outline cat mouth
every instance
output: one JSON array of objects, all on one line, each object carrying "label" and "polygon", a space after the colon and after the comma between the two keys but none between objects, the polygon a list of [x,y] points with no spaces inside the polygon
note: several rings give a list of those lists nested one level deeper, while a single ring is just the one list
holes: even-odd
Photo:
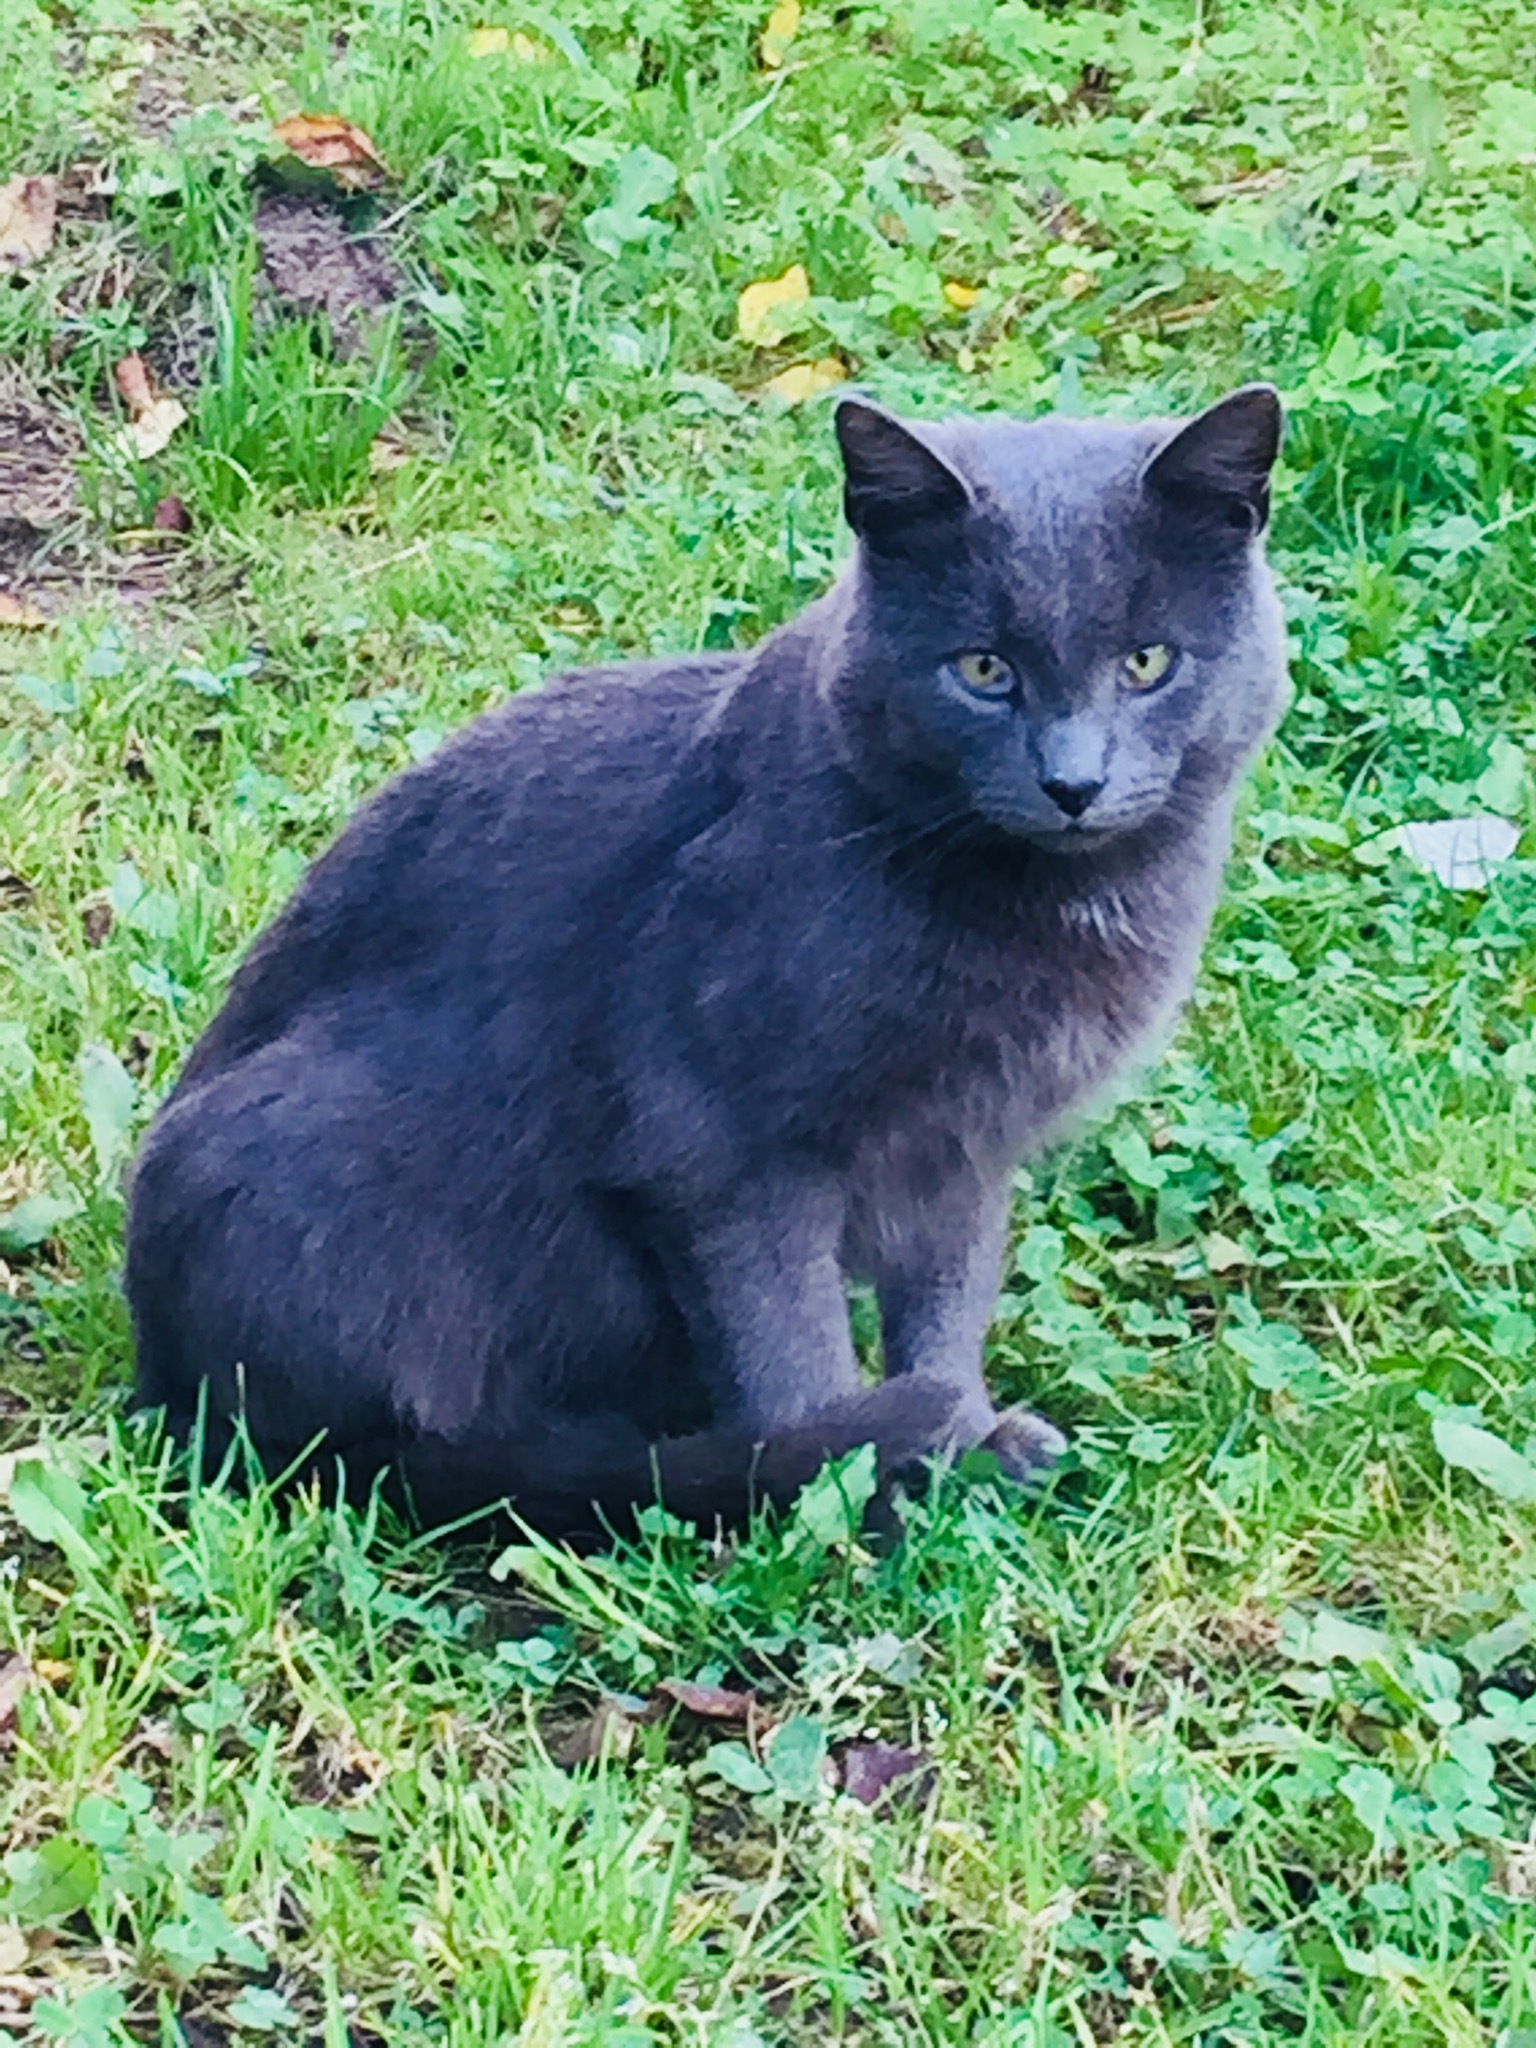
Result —
[{"label": "cat mouth", "polygon": [[1057,827],[1045,827],[1032,830],[1026,835],[1032,844],[1045,851],[1060,852],[1070,856],[1092,852],[1120,835],[1126,827],[1116,824],[1074,820]]}]

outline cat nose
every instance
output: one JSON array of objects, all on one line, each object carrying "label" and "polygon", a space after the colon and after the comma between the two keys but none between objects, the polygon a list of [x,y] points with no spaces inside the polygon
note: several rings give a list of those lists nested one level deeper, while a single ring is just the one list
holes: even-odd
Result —
[{"label": "cat nose", "polygon": [[1058,808],[1070,818],[1075,819],[1081,816],[1105,786],[1104,778],[1088,781],[1045,780],[1041,786],[1044,792]]}]

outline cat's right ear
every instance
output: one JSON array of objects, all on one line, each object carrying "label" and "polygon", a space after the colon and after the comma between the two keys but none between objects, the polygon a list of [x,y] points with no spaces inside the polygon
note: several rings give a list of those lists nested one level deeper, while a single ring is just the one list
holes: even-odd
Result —
[{"label": "cat's right ear", "polygon": [[931,543],[931,527],[955,520],[970,504],[970,495],[963,479],[899,419],[864,400],[846,398],[836,408],[835,425],[845,470],[844,512],[853,531],[877,553],[901,556],[915,554]]}]

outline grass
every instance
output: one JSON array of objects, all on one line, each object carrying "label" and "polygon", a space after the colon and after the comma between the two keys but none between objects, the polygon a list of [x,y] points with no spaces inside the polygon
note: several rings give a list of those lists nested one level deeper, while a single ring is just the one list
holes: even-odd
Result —
[{"label": "grass", "polygon": [[[108,164],[110,192],[65,208],[51,254],[0,286],[0,356],[80,444],[79,511],[38,540],[4,527],[6,584],[52,615],[46,630],[0,629],[0,1319],[7,1442],[0,1666],[0,2022],[58,2041],[700,2044],[1503,2043],[1536,2042],[1536,1499],[1532,1199],[1536,1136],[1536,861],[1453,892],[1397,849],[1399,823],[1489,810],[1530,828],[1536,701],[1536,25],[1522,0],[1255,0],[811,5],[768,65],[761,3],[595,0],[482,17],[450,0],[259,0],[242,10],[85,0],[7,9],[0,32],[0,172]],[[195,1485],[124,1403],[130,1363],[116,1270],[123,1159],[250,938],[369,786],[507,690],[574,661],[755,638],[823,585],[843,547],[825,402],[763,395],[784,368],[831,359],[906,406],[1155,410],[1270,375],[1292,408],[1274,539],[1295,639],[1296,702],[1255,783],[1198,993],[1172,1051],[1107,1120],[1020,1181],[1016,1251],[991,1342],[995,1383],[1071,1424],[1075,1454],[1041,1500],[953,1475],[887,1553],[856,1538],[835,1485],[732,1546],[666,1522],[606,1559],[423,1543],[385,1522]],[[391,180],[340,205],[399,269],[396,305],[370,327],[263,283],[253,222],[280,165],[269,122],[299,110],[344,112],[374,140]],[[149,462],[124,454],[110,366],[137,348],[191,418]],[[810,292],[751,343],[736,331],[739,293],[800,263]],[[849,1784],[883,1741],[920,1762],[873,1807]],[[702,1717],[662,1682],[753,1690],[752,1720]],[[176,498],[192,531],[146,537],[154,507]]]}]

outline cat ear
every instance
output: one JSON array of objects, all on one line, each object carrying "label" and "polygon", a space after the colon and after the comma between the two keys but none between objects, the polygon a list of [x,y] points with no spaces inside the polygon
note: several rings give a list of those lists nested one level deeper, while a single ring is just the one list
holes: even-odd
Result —
[{"label": "cat ear", "polygon": [[849,398],[838,404],[835,425],[845,468],[844,512],[853,531],[876,551],[900,555],[915,550],[921,528],[959,516],[971,501],[965,481],[900,420],[866,401]]},{"label": "cat ear", "polygon": [[1150,460],[1143,475],[1147,486],[1175,510],[1207,523],[1250,535],[1260,533],[1268,519],[1270,474],[1280,446],[1284,418],[1277,392],[1267,384],[1252,384],[1230,394],[1175,431]]}]

